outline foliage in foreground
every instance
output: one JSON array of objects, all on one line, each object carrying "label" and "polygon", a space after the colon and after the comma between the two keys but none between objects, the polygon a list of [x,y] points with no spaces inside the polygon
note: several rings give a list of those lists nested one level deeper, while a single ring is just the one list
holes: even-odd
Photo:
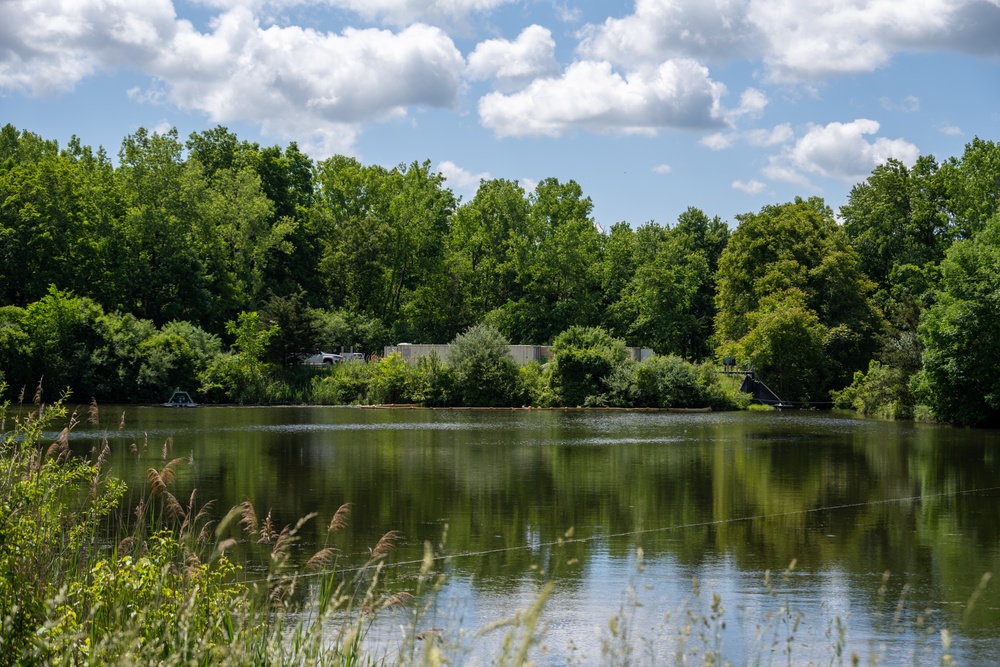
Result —
[{"label": "foliage in foreground", "polygon": [[[379,610],[406,602],[409,592],[383,598],[379,578],[381,565],[399,534],[390,531],[372,550],[371,559],[350,582],[336,569],[336,548],[324,547],[304,566],[315,573],[316,593],[304,601],[297,591],[302,574],[290,559],[301,529],[314,515],[279,529],[269,515],[260,522],[250,501],[232,509],[218,525],[210,518],[212,502],[198,507],[195,491],[186,505],[174,496],[173,487],[185,459],[168,460],[169,443],[164,445],[162,468],[150,468],[136,508],[124,508],[125,484],[102,471],[110,451],[107,441],[87,459],[71,454],[70,433],[79,422],[75,413],[50,446],[42,439],[46,429],[67,416],[60,404],[18,410],[4,423],[0,477],[0,665],[154,665],[357,664],[362,627]],[[239,543],[261,545],[269,565],[266,577],[252,583],[228,554],[235,546]],[[328,643],[322,630],[335,613],[342,619],[342,634]],[[345,527],[350,507],[344,504],[329,521],[329,534]],[[88,418],[97,421],[98,411],[93,404]]]}]

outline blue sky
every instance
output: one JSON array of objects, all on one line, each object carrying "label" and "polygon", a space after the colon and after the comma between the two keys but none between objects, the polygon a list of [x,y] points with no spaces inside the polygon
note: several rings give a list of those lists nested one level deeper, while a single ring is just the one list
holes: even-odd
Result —
[{"label": "blue sky", "polygon": [[249,140],[269,145],[296,141],[313,159],[341,153],[387,166],[429,159],[459,196],[470,199],[480,178],[515,178],[529,189],[542,178],[575,179],[593,200],[595,220],[605,229],[616,221],[672,223],[690,205],[735,224],[734,215],[800,196],[820,195],[835,209],[845,202],[851,186],[891,156],[911,165],[918,155],[957,156],[973,137],[1000,140],[1000,0],[639,0],[632,2],[546,0],[5,0],[0,3],[0,121],[65,143],[72,134],[115,155],[123,137],[141,127],[161,131],[177,126],[182,137],[222,124]]}]

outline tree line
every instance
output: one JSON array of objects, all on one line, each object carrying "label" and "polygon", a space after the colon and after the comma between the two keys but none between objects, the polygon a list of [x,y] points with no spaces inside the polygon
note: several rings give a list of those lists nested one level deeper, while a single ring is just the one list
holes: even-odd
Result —
[{"label": "tree line", "polygon": [[592,202],[576,182],[545,178],[531,193],[510,179],[485,179],[471,200],[462,202],[426,161],[386,168],[339,156],[314,162],[295,145],[262,147],[219,127],[181,139],[175,129],[160,135],[141,129],[124,138],[116,161],[73,138],[66,146],[8,125],[0,131],[0,367],[12,392],[44,378],[46,386],[106,400],[154,401],[175,385],[196,383],[217,400],[264,398],[268,392],[246,388],[274,376],[295,377],[300,356],[323,349],[375,352],[390,342],[448,342],[482,324],[512,343],[551,344],[568,329],[598,330],[612,339],[697,363],[728,355],[755,369],[786,400],[825,400],[887,416],[927,415],[968,424],[994,420],[1000,413],[992,340],[1000,340],[989,306],[996,270],[1000,151],[995,143],[974,139],[960,156],[940,162],[923,155],[912,168],[891,160],[854,188],[837,215],[819,198],[799,199],[738,216],[735,227],[690,207],[672,225],[616,223],[603,232],[592,218]]}]

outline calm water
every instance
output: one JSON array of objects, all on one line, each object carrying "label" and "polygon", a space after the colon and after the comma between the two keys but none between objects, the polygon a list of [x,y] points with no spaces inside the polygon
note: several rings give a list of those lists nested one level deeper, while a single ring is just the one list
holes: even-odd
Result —
[{"label": "calm water", "polygon": [[[606,411],[440,411],[333,408],[102,408],[101,419],[113,449],[114,471],[140,492],[147,468],[161,466],[164,445],[172,440],[170,457],[191,458],[181,469],[175,495],[218,499],[218,514],[249,497],[262,518],[270,510],[278,527],[316,511],[300,546],[303,560],[326,543],[325,526],[341,503],[353,503],[350,528],[333,536],[344,566],[360,563],[385,531],[400,530],[404,538],[390,559],[389,584],[396,590],[412,589],[426,540],[453,557],[438,564],[450,577],[427,627],[445,626],[451,640],[466,632],[461,664],[487,664],[506,631],[498,630],[470,642],[468,634],[530,605],[542,580],[557,581],[544,615],[547,627],[535,659],[539,664],[596,663],[605,644],[637,661],[673,662],[674,651],[718,646],[737,665],[759,657],[764,664],[836,664],[837,618],[846,626],[847,655],[856,650],[865,663],[873,650],[887,664],[937,664],[942,656],[940,628],[951,630],[951,652],[961,664],[1000,664],[1000,578],[987,586],[970,611],[967,604],[985,572],[1000,574],[1000,432],[865,420],[824,412],[686,414]],[[722,596],[724,631],[695,627],[681,643],[687,614],[710,615],[713,593]],[[404,617],[385,615],[370,635],[391,653]],[[240,546],[252,578],[263,556],[251,543]],[[77,430],[76,447],[88,447],[96,433]],[[611,633],[609,618],[619,615],[618,635]],[[557,544],[571,527],[573,542]]]}]

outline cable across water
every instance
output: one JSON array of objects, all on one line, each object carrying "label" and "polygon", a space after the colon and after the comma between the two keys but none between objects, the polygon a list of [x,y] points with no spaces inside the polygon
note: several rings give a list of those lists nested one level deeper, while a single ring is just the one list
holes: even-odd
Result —
[{"label": "cable across water", "polygon": [[[917,502],[931,498],[954,497],[994,491],[1000,491],[1000,486],[995,486],[966,490],[956,490],[910,496],[826,506],[790,511],[687,523],[670,526],[607,534],[598,534],[585,537],[570,537],[542,543],[527,544],[493,549],[436,555],[431,558],[435,562],[533,549],[584,543],[615,538],[660,533],[762,520],[886,504]],[[371,562],[360,566],[298,574],[296,578],[305,579],[326,576],[333,571],[344,573],[356,573],[372,567]],[[397,568],[423,564],[426,559],[422,559],[380,564],[382,569]],[[243,584],[266,583],[268,579],[245,580]]]}]

